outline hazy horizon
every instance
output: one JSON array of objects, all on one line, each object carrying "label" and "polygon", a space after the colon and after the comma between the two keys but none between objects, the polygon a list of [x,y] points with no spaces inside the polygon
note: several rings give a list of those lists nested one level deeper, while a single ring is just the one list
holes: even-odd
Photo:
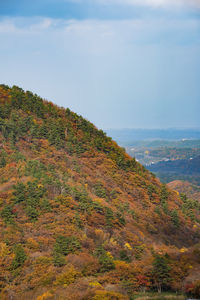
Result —
[{"label": "hazy horizon", "polygon": [[120,128],[114,127],[116,128],[105,128],[105,130],[162,130],[160,131],[169,130],[198,130],[199,132],[200,128],[200,127],[184,127],[186,128],[182,127],[164,127],[166,128],[159,127],[155,128],[155,127],[150,128],[152,127],[147,128],[146,126],[146,128],[138,127],[131,127],[127,128],[119,127]]}]

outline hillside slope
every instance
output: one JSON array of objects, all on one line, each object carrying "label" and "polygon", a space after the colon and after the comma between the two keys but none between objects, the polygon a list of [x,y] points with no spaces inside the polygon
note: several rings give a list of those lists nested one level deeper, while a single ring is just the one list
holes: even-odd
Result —
[{"label": "hillside slope", "polygon": [[179,193],[183,193],[187,195],[187,197],[200,202],[200,186],[194,185],[189,182],[185,181],[178,180],[170,182],[166,185],[170,188],[179,192]]},{"label": "hillside slope", "polygon": [[[181,199],[177,193],[160,184],[159,180],[129,156],[110,138],[92,124],[68,109],[60,108],[30,92],[26,92],[15,86],[11,88],[1,84],[0,89],[0,235],[0,299],[68,299],[72,300],[85,299],[130,299],[135,292],[148,289],[169,289],[178,290],[182,288],[194,269],[198,269],[200,261],[200,253],[198,244],[200,240],[199,204],[186,198]],[[159,262],[164,273],[160,278]],[[198,279],[194,274],[193,281]]]}]

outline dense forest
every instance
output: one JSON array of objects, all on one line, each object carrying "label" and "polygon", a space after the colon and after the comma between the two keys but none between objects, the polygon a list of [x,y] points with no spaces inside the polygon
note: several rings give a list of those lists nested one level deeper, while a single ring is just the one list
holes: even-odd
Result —
[{"label": "dense forest", "polygon": [[30,92],[15,86],[11,88],[1,84],[0,89],[0,271],[0,299],[27,299],[42,300],[47,299],[88,300],[123,300],[134,299],[140,293],[168,291],[186,293],[195,297],[200,297],[200,279],[199,275],[200,261],[200,203],[189,199],[183,194],[179,194],[160,182],[153,174],[138,163],[101,130],[82,117],[64,108],[60,108]]}]

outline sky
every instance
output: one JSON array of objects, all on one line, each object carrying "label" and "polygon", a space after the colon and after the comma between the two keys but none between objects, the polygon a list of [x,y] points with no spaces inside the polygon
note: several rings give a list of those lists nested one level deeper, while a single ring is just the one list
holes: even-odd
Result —
[{"label": "sky", "polygon": [[200,0],[36,0],[32,1],[22,0],[0,0],[0,82],[10,86],[17,85],[55,103],[60,106],[67,107],[91,121],[99,128],[105,129],[114,128],[200,128]]}]

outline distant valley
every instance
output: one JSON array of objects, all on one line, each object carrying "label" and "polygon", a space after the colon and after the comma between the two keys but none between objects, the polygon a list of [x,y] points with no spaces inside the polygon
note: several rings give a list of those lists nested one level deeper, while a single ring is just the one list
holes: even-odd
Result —
[{"label": "distant valley", "polygon": [[108,131],[114,139],[116,139],[120,145],[125,147],[127,153],[133,157],[158,177],[159,177],[162,182],[168,183],[170,187],[182,193],[186,193],[188,197],[196,200],[200,200],[200,196],[199,192],[200,186],[200,141],[199,137],[200,131],[197,129],[184,129],[180,130],[174,129],[159,130],[131,129],[113,130]]},{"label": "distant valley", "polygon": [[200,147],[195,146],[187,147],[179,147],[177,146],[178,142],[171,143],[171,146],[162,146],[157,142],[157,146],[153,146],[149,145],[143,146],[143,144],[137,146],[127,147],[126,146],[126,151],[133,157],[134,157],[141,163],[146,166],[152,165],[162,161],[166,162],[171,160],[171,161],[187,159],[192,159],[200,155]]},{"label": "distant valley", "polygon": [[168,182],[177,179],[183,180],[187,180],[195,184],[200,184],[200,156],[198,156],[194,158],[185,159],[181,159],[165,161],[162,161],[152,165],[148,166],[148,169],[159,176],[162,181]]}]

